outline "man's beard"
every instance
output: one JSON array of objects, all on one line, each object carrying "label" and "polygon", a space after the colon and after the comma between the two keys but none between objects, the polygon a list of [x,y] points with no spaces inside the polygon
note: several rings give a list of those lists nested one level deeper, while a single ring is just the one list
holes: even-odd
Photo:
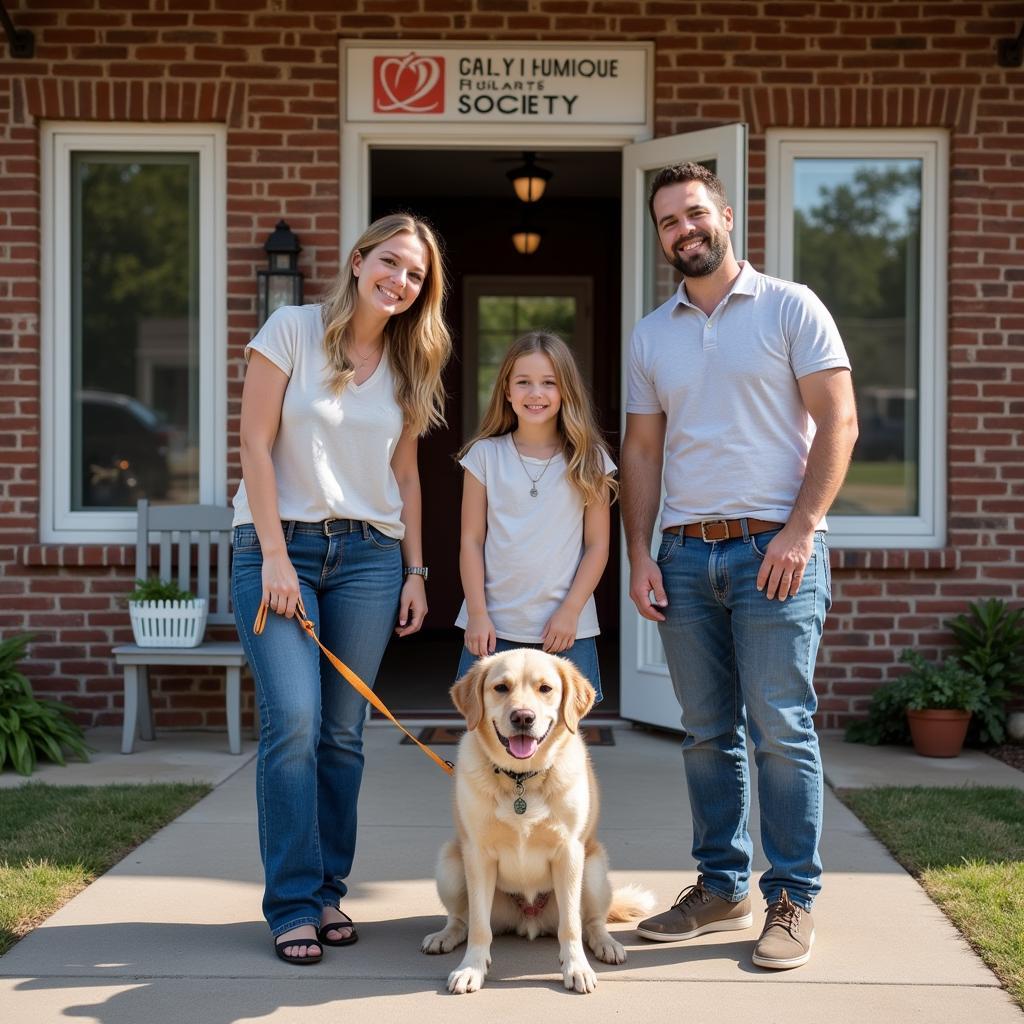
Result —
[{"label": "man's beard", "polygon": [[706,276],[716,271],[723,262],[728,250],[728,235],[723,231],[715,231],[709,234],[702,236],[707,243],[706,249],[691,256],[685,256],[680,250],[681,246],[693,241],[694,235],[677,245],[673,252],[673,256],[669,261],[676,270],[685,277],[699,277]]}]

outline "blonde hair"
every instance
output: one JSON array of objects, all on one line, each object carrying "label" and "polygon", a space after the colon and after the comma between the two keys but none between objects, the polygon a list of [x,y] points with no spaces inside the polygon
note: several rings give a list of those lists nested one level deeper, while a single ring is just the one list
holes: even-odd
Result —
[{"label": "blonde hair", "polygon": [[550,360],[561,398],[557,427],[566,464],[568,480],[582,496],[585,505],[605,501],[614,501],[618,491],[618,482],[605,469],[604,457],[609,450],[597,426],[591,399],[571,352],[565,342],[555,334],[540,330],[526,334],[512,343],[498,371],[488,405],[477,434],[457,455],[460,460],[478,440],[509,434],[517,428],[518,420],[507,395],[515,362],[524,355],[540,352]]},{"label": "blonde hair", "polygon": [[372,222],[357,241],[335,284],[323,302],[324,344],[331,370],[329,385],[336,393],[341,393],[354,376],[355,368],[346,351],[351,338],[351,323],[356,309],[358,280],[353,264],[357,251],[364,260],[374,248],[401,233],[412,234],[422,242],[428,254],[426,276],[420,293],[408,310],[389,318],[384,328],[384,343],[396,381],[396,397],[407,425],[418,436],[431,428],[445,424],[442,371],[451,354],[451,336],[442,315],[445,284],[441,253],[437,238],[427,223],[409,214],[392,214]]}]

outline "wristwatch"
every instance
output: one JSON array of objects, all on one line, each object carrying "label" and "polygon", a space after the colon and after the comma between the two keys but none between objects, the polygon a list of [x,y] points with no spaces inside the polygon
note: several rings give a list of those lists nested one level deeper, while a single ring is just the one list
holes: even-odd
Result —
[{"label": "wristwatch", "polygon": [[421,576],[426,583],[429,575],[429,571],[427,567],[417,566],[405,566],[403,569],[403,576],[416,575]]}]

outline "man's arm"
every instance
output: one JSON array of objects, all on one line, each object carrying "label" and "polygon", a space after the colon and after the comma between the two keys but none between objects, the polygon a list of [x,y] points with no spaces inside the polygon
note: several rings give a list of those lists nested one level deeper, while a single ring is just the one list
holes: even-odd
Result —
[{"label": "man's arm", "polygon": [[650,555],[651,536],[659,509],[666,421],[664,413],[652,414],[628,414],[622,448],[620,474],[621,485],[620,502],[629,560],[631,568],[630,595],[641,616],[654,621],[663,621],[665,617],[651,604],[650,595],[653,590],[656,605],[667,606],[660,570]]},{"label": "man's arm", "polygon": [[844,368],[833,368],[806,375],[798,380],[802,400],[817,429],[809,452],[804,479],[786,527],[769,543],[756,585],[770,599],[777,597],[782,600],[797,593],[812,549],[815,528],[835,500],[845,478],[858,432],[856,409],[851,373]]}]

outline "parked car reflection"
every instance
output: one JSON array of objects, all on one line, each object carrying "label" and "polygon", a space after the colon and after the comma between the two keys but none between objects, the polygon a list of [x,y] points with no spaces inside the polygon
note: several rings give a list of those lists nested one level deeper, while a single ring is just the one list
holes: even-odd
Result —
[{"label": "parked car reflection", "polygon": [[79,392],[81,408],[82,507],[133,507],[139,498],[161,499],[167,496],[170,480],[168,461],[170,429],[157,412],[132,396],[104,391],[87,389]]}]

